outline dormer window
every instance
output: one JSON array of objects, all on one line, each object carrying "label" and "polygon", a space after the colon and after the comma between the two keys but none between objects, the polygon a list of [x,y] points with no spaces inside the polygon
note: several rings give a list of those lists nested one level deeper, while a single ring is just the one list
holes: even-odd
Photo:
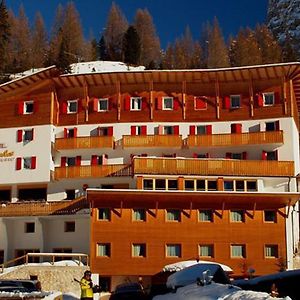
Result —
[{"label": "dormer window", "polygon": [[142,107],[142,98],[140,97],[131,97],[130,100],[130,110],[133,111],[140,111]]},{"label": "dormer window", "polygon": [[273,106],[275,103],[275,97],[274,92],[269,92],[271,93],[263,93],[263,105],[266,106]]},{"label": "dormer window", "polygon": [[230,108],[234,109],[236,108],[240,108],[241,106],[241,96],[239,95],[230,95]]},{"label": "dormer window", "polygon": [[25,101],[24,104],[24,114],[32,114],[34,111],[34,101]]},{"label": "dormer window", "polygon": [[71,100],[67,101],[67,112],[68,114],[77,113],[78,109],[78,101],[76,100]]},{"label": "dormer window", "polygon": [[173,110],[173,97],[163,97],[163,110]]}]

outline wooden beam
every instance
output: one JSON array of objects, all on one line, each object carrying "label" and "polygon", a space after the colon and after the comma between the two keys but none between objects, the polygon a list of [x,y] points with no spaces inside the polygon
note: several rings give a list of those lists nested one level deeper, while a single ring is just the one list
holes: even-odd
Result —
[{"label": "wooden beam", "polygon": [[289,80],[290,97],[291,113],[291,117],[294,117],[295,112],[294,111],[295,107],[294,94],[293,85],[293,81],[291,80]]},{"label": "wooden beam", "polygon": [[119,78],[116,82],[116,86],[117,100],[117,120],[120,121],[121,111],[121,86]]},{"label": "wooden beam", "polygon": [[88,122],[88,120],[89,114],[88,116],[89,110],[89,92],[88,85],[85,79],[84,78],[83,87],[83,92],[85,100],[85,121]]},{"label": "wooden beam", "polygon": [[153,120],[153,114],[154,106],[153,91],[153,79],[151,79],[149,83],[150,97],[150,120]]},{"label": "wooden beam", "polygon": [[253,218],[254,218],[256,210],[256,205],[257,207],[256,201],[253,206],[253,215],[252,213]]},{"label": "wooden beam", "polygon": [[182,110],[183,118],[185,121],[186,117],[186,80],[183,80],[182,83]]},{"label": "wooden beam", "polygon": [[222,204],[222,214],[221,215],[223,219],[223,216],[225,208],[225,200]]},{"label": "wooden beam", "polygon": [[216,74],[215,86],[216,98],[216,115],[217,119],[220,119],[220,89],[218,77],[218,74]]},{"label": "wooden beam", "polygon": [[250,72],[249,74],[250,78],[249,83],[249,87],[250,103],[250,116],[253,117],[254,115],[254,97],[253,86],[253,82],[252,77]]},{"label": "wooden beam", "polygon": [[283,88],[283,93],[284,109],[284,114],[287,115],[288,111],[287,96],[287,84],[286,79],[284,76],[282,79],[283,83],[282,86],[283,86],[282,90]]},{"label": "wooden beam", "polygon": [[290,212],[291,204],[292,200],[290,199],[289,198],[288,206],[287,215],[286,213],[286,218],[288,218]]}]

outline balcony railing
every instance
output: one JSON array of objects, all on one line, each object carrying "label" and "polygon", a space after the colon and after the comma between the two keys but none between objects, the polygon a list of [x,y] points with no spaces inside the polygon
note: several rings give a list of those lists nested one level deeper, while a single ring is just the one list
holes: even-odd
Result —
[{"label": "balcony railing", "polygon": [[114,140],[113,136],[87,136],[87,137],[65,138],[57,138],[55,142],[55,147],[57,150],[72,149],[83,149],[104,148],[113,148],[114,144]]},{"label": "balcony railing", "polygon": [[182,146],[182,136],[180,135],[140,135],[134,136],[128,135],[124,135],[122,140],[122,144],[123,148],[134,147],[176,147],[181,148]]},{"label": "balcony railing", "polygon": [[294,176],[294,162],[290,161],[267,161],[261,160],[261,161],[222,159],[199,159],[153,158],[135,158],[134,161],[133,170],[134,174],[150,174],[173,175],[213,175],[217,176],[221,175],[244,176]]},{"label": "balcony railing", "polygon": [[85,166],[79,166],[63,167],[59,167],[55,168],[55,180],[63,179],[84,178],[95,178],[99,177],[118,176],[131,176],[131,169],[128,165],[120,164],[115,165],[107,165]]},{"label": "balcony railing", "polygon": [[267,131],[265,132],[259,132],[237,133],[224,134],[202,135],[189,135],[187,139],[187,146],[192,147],[200,147],[223,146],[233,146],[244,145],[267,144],[283,144],[283,131]]},{"label": "balcony railing", "polygon": [[16,216],[37,216],[54,215],[73,214],[77,212],[78,210],[89,207],[88,202],[85,197],[81,197],[75,200],[48,202],[33,201],[25,202],[7,203],[0,205],[0,217],[5,217],[5,216],[9,217]]}]

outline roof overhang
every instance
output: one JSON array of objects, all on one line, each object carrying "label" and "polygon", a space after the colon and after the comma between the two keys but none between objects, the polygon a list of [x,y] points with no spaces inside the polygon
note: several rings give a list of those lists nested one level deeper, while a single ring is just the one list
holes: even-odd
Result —
[{"label": "roof overhang", "polygon": [[121,189],[117,190],[88,189],[87,192],[87,197],[92,207],[98,207],[127,208],[138,207],[142,206],[148,208],[157,208],[158,205],[161,208],[169,207],[187,209],[191,207],[204,207],[217,209],[232,208],[240,208],[252,210],[255,206],[255,209],[277,209],[292,206],[298,202],[300,195],[296,193],[249,193],[227,192],[211,192],[177,191],[153,191]]}]

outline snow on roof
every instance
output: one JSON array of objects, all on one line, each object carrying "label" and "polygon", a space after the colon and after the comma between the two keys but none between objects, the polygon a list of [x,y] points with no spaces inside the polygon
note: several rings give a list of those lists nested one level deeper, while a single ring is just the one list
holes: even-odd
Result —
[{"label": "snow on roof", "polygon": [[130,71],[144,71],[146,67],[142,66],[137,66],[137,67],[126,65],[125,63],[116,61],[91,61],[89,62],[75,63],[70,65],[71,69],[71,73],[73,74],[100,73],[115,72]]}]

